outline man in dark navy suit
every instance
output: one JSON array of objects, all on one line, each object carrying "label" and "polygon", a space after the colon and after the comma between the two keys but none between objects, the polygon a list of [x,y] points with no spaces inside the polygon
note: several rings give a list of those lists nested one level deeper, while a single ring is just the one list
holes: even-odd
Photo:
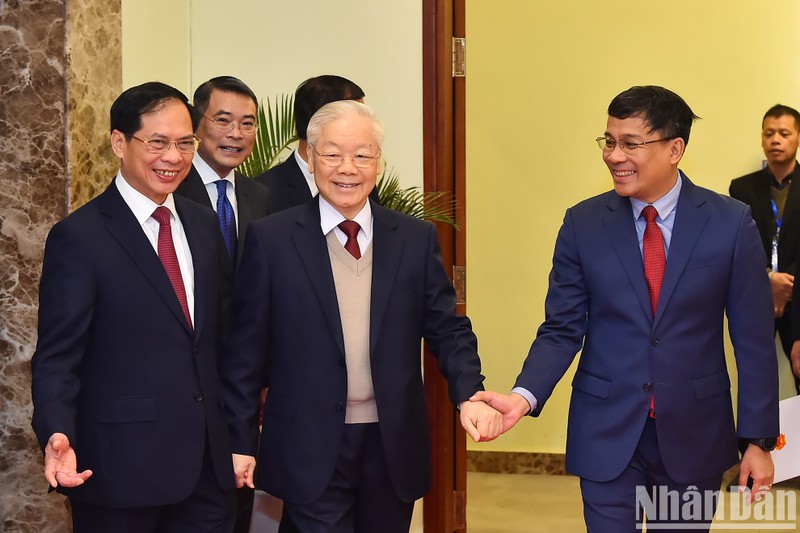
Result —
[{"label": "man in dark navy suit", "polygon": [[[383,129],[368,106],[354,101],[335,101],[324,106],[310,119],[307,156],[320,194],[316,199],[253,223],[248,234],[235,294],[235,322],[221,367],[233,442],[237,485],[255,485],[284,500],[284,511],[298,532],[408,533],[414,502],[429,490],[431,479],[430,443],[421,368],[420,343],[424,337],[449,383],[451,401],[461,407],[461,423],[474,440],[490,440],[500,432],[501,416],[483,403],[466,401],[474,393],[483,389],[476,339],[468,319],[455,313],[455,292],[442,263],[434,225],[382,207],[368,199],[379,174]],[[269,386],[260,438],[257,425],[258,393],[265,373]]]},{"label": "man in dark navy suit", "polygon": [[[557,239],[546,302],[546,315],[511,394],[480,393],[475,396],[505,413],[505,430],[525,415],[538,416],[578,351],[582,351],[572,386],[566,453],[566,470],[580,477],[585,519],[589,532],[614,533],[641,529],[642,515],[637,499],[646,493],[666,515],[647,516],[648,528],[661,521],[659,528],[706,530],[713,516],[697,511],[701,516],[671,515],[669,503],[658,498],[674,493],[680,503],[699,494],[699,509],[714,509],[723,473],[739,461],[737,443],[743,448],[739,482],[743,487],[752,476],[755,496],[769,490],[773,479],[771,450],[779,433],[777,372],[771,295],[762,245],[748,206],[693,184],[678,167],[688,142],[694,113],[680,96],[662,87],[641,85],[622,92],[609,105],[606,131],[597,139],[615,189],[568,209]],[[738,438],[734,418],[723,339],[723,325],[726,314],[738,369]]]},{"label": "man in dark navy suit", "polygon": [[121,167],[110,186],[100,195],[54,226],[47,239],[40,290],[39,337],[32,363],[33,426],[44,452],[44,474],[50,485],[69,496],[72,506],[75,533],[116,532],[229,532],[233,524],[235,497],[230,441],[223,413],[217,370],[220,311],[230,286],[230,265],[213,211],[172,194],[189,171],[196,145],[188,101],[180,91],[161,83],[151,82],[124,91],[111,107],[111,145]]},{"label": "man in dark navy suit", "polygon": [[[236,242],[231,246],[235,256],[235,264],[239,262],[247,228],[254,221],[272,213],[270,193],[265,187],[235,170],[252,154],[257,130],[257,114],[258,104],[256,96],[250,88],[240,80],[231,76],[219,76],[201,84],[194,93],[193,101],[196,121],[196,134],[200,141],[191,169],[187,177],[175,192],[213,209],[221,216],[220,212],[230,207],[234,219],[231,238]],[[220,198],[220,190],[224,191],[226,198]]]}]

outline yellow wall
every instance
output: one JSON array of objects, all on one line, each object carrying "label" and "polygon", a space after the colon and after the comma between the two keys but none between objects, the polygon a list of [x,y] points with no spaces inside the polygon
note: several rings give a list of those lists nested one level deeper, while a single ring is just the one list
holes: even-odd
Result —
[{"label": "yellow wall", "polygon": [[338,74],[357,82],[366,93],[366,102],[372,106],[385,125],[384,159],[397,170],[404,186],[422,185],[422,35],[421,2],[375,2],[371,0],[308,0],[303,2],[250,0],[123,0],[123,86],[127,87],[150,80],[158,80],[174,85],[191,97],[196,86],[214,76],[231,74],[244,80],[260,98],[273,98],[276,94],[293,93],[299,83],[310,77],[322,74]]},{"label": "yellow wall", "polygon": [[[511,387],[544,315],[543,305],[555,236],[567,207],[611,188],[611,182],[594,139],[604,131],[607,105],[615,95],[633,85],[660,84],[680,94],[703,120],[696,123],[681,167],[695,183],[726,194],[730,179],[761,167],[760,124],[764,111],[777,102],[800,108],[800,56],[796,38],[800,4],[795,0],[752,1],[682,0],[613,4],[585,1],[544,2],[467,0],[467,216],[468,310],[478,333],[488,388],[506,391]],[[572,366],[538,420],[528,419],[497,441],[470,449],[560,453],[564,448]]]}]

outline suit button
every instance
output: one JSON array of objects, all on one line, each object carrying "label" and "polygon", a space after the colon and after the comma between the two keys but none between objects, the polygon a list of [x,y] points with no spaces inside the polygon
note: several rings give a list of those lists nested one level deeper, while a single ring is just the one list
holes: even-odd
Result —
[{"label": "suit button", "polygon": [[650,383],[645,383],[642,387],[643,391],[648,392],[650,392],[652,387]]},{"label": "suit button", "polygon": [[337,412],[341,412],[344,408],[344,405],[340,402],[336,404],[335,408]]},{"label": "suit button", "polygon": [[657,347],[660,345],[661,341],[659,338],[655,338],[651,339],[651,345],[655,347]]},{"label": "suit button", "polygon": [[194,395],[194,399],[199,402],[203,400],[203,396],[201,392],[196,392]]}]

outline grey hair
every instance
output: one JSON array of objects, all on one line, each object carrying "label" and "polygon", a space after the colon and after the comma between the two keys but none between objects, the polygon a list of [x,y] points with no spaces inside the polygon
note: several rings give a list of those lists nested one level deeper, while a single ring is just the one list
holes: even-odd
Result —
[{"label": "grey hair", "polygon": [[382,147],[384,136],[384,132],[383,125],[374,112],[368,105],[352,100],[342,100],[328,103],[315,112],[311,118],[307,130],[307,141],[311,146],[315,146],[324,127],[330,123],[343,117],[349,114],[355,114],[372,120],[375,139],[380,150]]}]

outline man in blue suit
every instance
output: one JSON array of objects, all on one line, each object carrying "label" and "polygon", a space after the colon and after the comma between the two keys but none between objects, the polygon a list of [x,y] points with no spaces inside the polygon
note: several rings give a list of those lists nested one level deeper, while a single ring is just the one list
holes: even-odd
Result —
[{"label": "man in blue suit", "polygon": [[[474,396],[503,412],[506,431],[524,415],[538,416],[579,349],[582,353],[572,385],[566,456],[567,470],[580,477],[585,519],[589,532],[634,532],[643,519],[638,498],[646,494],[655,502],[670,492],[679,496],[696,491],[714,507],[724,471],[738,462],[737,438],[723,340],[723,322],[727,314],[739,374],[738,434],[743,450],[740,486],[751,476],[757,493],[769,490],[774,473],[769,451],[778,435],[777,375],[771,294],[760,238],[747,205],[694,185],[678,167],[685,150],[693,120],[697,118],[681,97],[663,87],[645,86],[622,91],[609,105],[606,133],[597,139],[613,180],[614,190],[580,203],[567,211],[556,242],[545,317],[510,396],[485,391]],[[691,524],[702,529],[712,516],[690,517],[679,516],[647,516],[648,523]]]},{"label": "man in blue suit", "polygon": [[230,441],[224,417],[217,370],[220,312],[229,291],[231,267],[213,210],[172,194],[189,171],[196,144],[187,99],[180,90],[152,81],[122,92],[111,108],[111,145],[121,168],[107,190],[54,226],[47,239],[40,289],[39,337],[32,363],[33,426],[44,453],[44,474],[51,486],[70,496],[75,533],[117,532],[138,533],[195,532],[229,532],[233,525],[235,498]]},{"label": "man in blue suit", "polygon": [[[308,159],[319,193],[318,198],[252,223],[235,286],[235,320],[221,368],[232,435],[237,485],[257,486],[284,500],[284,511],[296,529],[303,532],[358,533],[408,533],[414,502],[428,491],[431,478],[430,445],[419,346],[424,337],[448,382],[452,401],[461,407],[461,423],[474,440],[488,440],[500,433],[502,416],[483,403],[466,401],[483,387],[476,339],[468,319],[455,313],[455,292],[442,263],[434,225],[379,206],[369,199],[379,172],[383,130],[369,107],[353,100],[327,103],[312,117],[308,130]],[[258,402],[264,368],[269,381],[260,440],[257,423]]]}]

